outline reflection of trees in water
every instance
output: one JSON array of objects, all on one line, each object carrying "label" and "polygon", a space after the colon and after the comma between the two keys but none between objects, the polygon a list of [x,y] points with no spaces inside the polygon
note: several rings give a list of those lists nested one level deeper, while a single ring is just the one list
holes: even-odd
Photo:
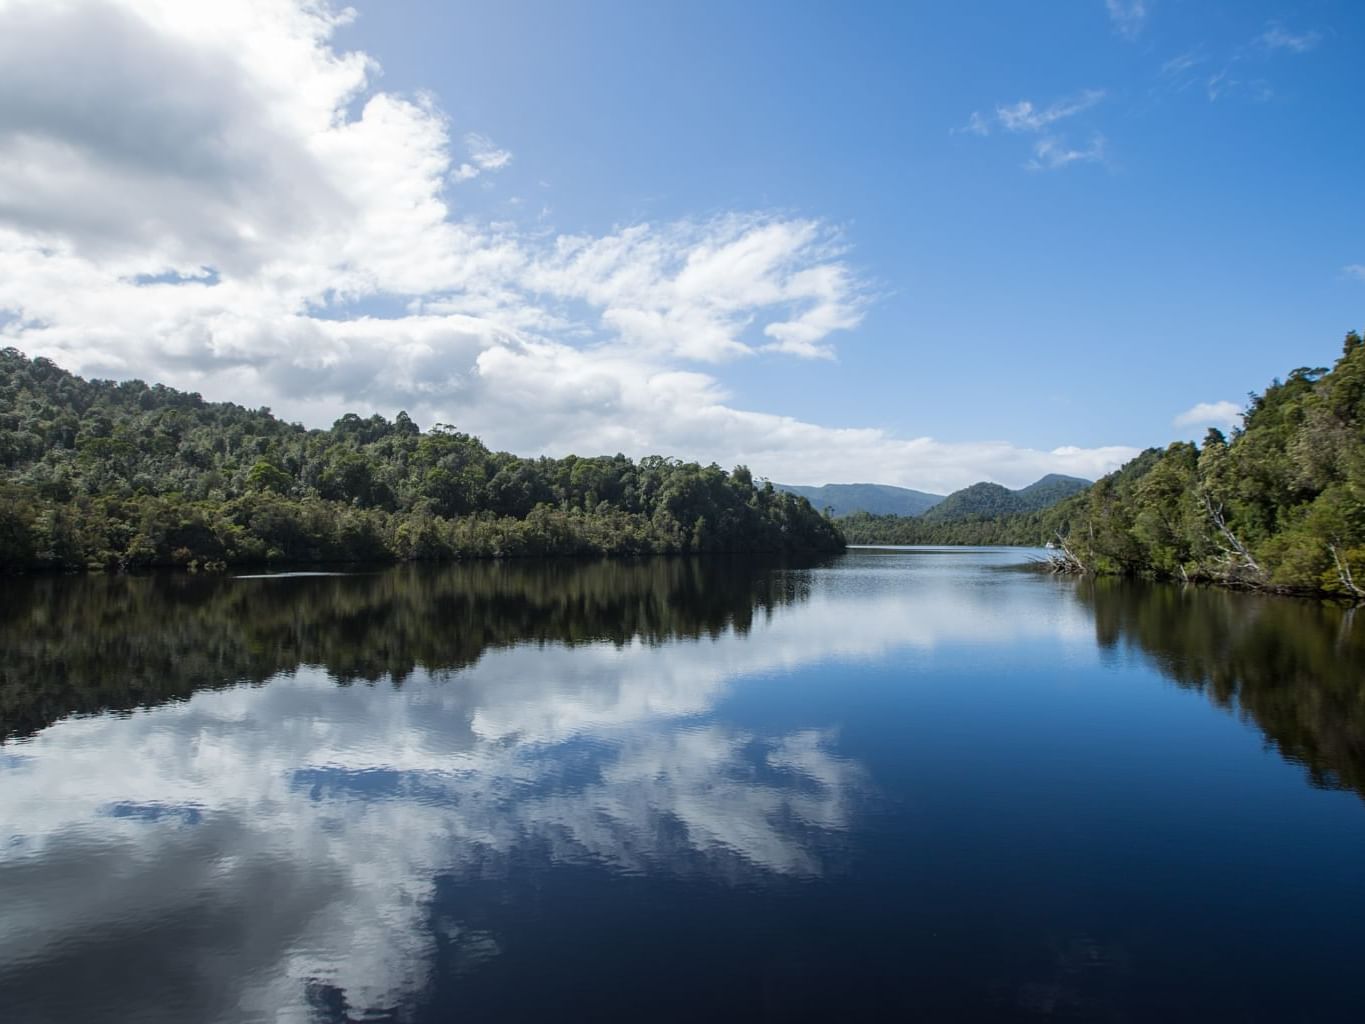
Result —
[{"label": "reflection of trees in water", "polygon": [[416,668],[450,671],[476,662],[485,649],[522,642],[660,641],[749,631],[755,617],[809,596],[809,578],[802,572],[773,572],[773,565],[714,559],[658,558],[631,562],[474,563],[443,568],[405,567],[368,575],[259,579],[198,578],[182,576],[11,579],[0,612],[0,738],[30,733],[68,714],[135,707],[185,697],[201,688],[262,681],[303,664],[323,666],[338,682],[403,680]]},{"label": "reflection of trees in water", "polygon": [[[93,1000],[140,1020],[226,1020],[248,1015],[326,1020],[381,1019],[367,1008],[394,1007],[415,1016],[436,971],[482,971],[535,930],[545,892],[591,877],[666,875],[751,888],[775,878],[815,879],[843,852],[865,773],[836,752],[833,731],[808,727],[768,733],[697,718],[716,703],[727,681],[801,656],[779,642],[793,615],[777,615],[765,643],[739,637],[769,610],[806,599],[809,574],[740,564],[663,559],[635,564],[476,565],[440,571],[399,570],[369,577],[206,581],[181,578],[39,580],[0,623],[1,671],[14,683],[36,680],[6,706],[28,715],[36,735],[13,743],[0,801],[0,984],[21,1016],[32,1006],[64,1019],[88,1019]],[[37,728],[81,700],[90,708],[164,700],[237,679],[260,679],[313,663],[268,685],[210,688],[139,715],[109,714]],[[421,665],[403,686],[338,686],[334,681],[396,677]],[[129,963],[163,964],[153,986]],[[664,646],[664,639],[707,635],[720,641]],[[440,674],[479,659],[452,684]],[[71,986],[71,977],[98,977],[99,986]]]},{"label": "reflection of trees in water", "polygon": [[1348,788],[1365,798],[1365,620],[1351,609],[1324,603],[1243,594],[1202,588],[1102,579],[1078,583],[1075,593],[1094,615],[1099,645],[1110,648],[1121,642],[1137,647],[1168,677],[1184,687],[1199,690],[1220,707],[1237,710],[1262,731],[1286,759],[1304,765],[1314,785],[1326,788]]}]

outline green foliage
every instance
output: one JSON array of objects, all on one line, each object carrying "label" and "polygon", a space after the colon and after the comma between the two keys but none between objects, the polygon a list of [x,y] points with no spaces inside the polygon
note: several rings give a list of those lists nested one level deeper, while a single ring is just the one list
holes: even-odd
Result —
[{"label": "green foliage", "polygon": [[946,520],[936,520],[921,516],[916,517],[860,513],[841,519],[839,524],[847,541],[853,544],[942,545],[1004,545],[1041,546],[1048,535],[1042,521],[1042,513],[1035,512],[1021,515],[967,516]]},{"label": "green foliage", "polygon": [[478,439],[440,424],[424,435],[404,412],[395,417],[345,415],[326,432],[284,423],[264,409],[253,410],[139,382],[87,381],[9,348],[0,360],[0,569],[107,569],[178,565],[209,569],[231,564],[435,560],[522,555],[839,550],[844,542],[837,528],[801,498],[754,484],[751,473],[657,457],[633,461],[624,457],[528,459],[491,451]]},{"label": "green foliage", "polygon": [[1070,547],[1087,566],[1096,571],[1204,581],[1286,592],[1315,593],[1359,599],[1365,594],[1365,345],[1354,331],[1346,339],[1342,356],[1332,370],[1300,368],[1252,399],[1241,428],[1230,439],[1211,429],[1201,447],[1179,442],[1162,451],[1152,450],[1056,509]]}]

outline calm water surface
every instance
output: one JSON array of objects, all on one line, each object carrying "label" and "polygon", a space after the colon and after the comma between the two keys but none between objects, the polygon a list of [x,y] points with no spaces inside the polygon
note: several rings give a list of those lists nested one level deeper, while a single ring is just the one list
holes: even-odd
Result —
[{"label": "calm water surface", "polygon": [[1336,607],[1164,586],[1058,580],[1019,570],[1018,551],[857,550],[814,567],[683,561],[485,565],[340,576],[5,580],[0,603],[0,1016],[7,1022],[686,1020],[1165,1021],[1362,1021],[1365,1002],[1365,620]]}]

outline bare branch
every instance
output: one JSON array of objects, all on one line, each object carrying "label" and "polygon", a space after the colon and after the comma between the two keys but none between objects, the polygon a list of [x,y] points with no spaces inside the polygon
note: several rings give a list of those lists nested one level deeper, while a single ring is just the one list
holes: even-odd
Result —
[{"label": "bare branch", "polygon": [[1328,545],[1332,554],[1340,582],[1350,595],[1359,600],[1365,599],[1365,591],[1355,584],[1348,560],[1341,555],[1335,542]]},{"label": "bare branch", "polygon": [[1057,574],[1087,574],[1089,570],[1082,561],[1067,545],[1065,539],[1059,531],[1056,535],[1059,552],[1055,550],[1049,554],[1048,561],[1051,571]]},{"label": "bare branch", "polygon": [[1226,543],[1223,549],[1224,561],[1228,568],[1228,576],[1240,576],[1244,570],[1248,570],[1259,580],[1264,580],[1266,576],[1264,569],[1259,565],[1249,551],[1238,539],[1228,526],[1224,517],[1221,505],[1215,505],[1206,491],[1202,496],[1204,506],[1211,520]]}]

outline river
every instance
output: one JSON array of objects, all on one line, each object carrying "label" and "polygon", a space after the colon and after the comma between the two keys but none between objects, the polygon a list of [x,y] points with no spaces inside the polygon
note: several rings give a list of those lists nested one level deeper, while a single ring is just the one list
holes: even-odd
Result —
[{"label": "river", "polygon": [[674,1020],[1357,1021],[1365,1000],[1365,617],[1333,605],[1166,585],[1052,578],[1024,567],[1024,552],[1007,549],[858,549],[816,564],[674,559],[621,562],[490,563],[330,575],[66,577],[5,580],[0,617],[0,1013],[10,1022]]}]

